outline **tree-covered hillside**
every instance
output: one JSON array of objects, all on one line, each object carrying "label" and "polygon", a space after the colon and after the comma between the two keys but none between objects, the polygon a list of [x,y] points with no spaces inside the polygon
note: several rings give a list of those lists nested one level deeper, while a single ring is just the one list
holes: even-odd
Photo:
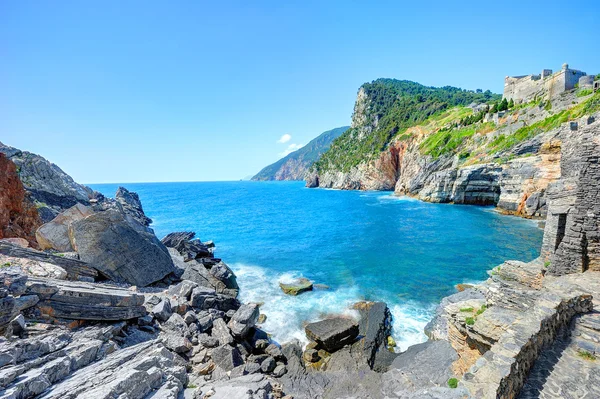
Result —
[{"label": "tree-covered hillside", "polygon": [[410,81],[390,79],[379,79],[369,83],[364,84],[359,91],[353,118],[353,126],[333,142],[329,151],[323,155],[319,161],[314,164],[318,172],[334,170],[347,172],[353,167],[376,156],[384,149],[395,135],[406,128],[419,124],[428,118],[454,106],[467,105],[474,103],[487,103],[498,100],[502,97],[489,91],[470,91],[448,86],[439,88],[426,86]]},{"label": "tree-covered hillside", "polygon": [[305,146],[293,152],[276,162],[266,167],[253,177],[252,180],[303,180],[305,172],[320,158],[320,156],[328,150],[332,142],[350,127],[344,126],[327,131],[312,140]]}]

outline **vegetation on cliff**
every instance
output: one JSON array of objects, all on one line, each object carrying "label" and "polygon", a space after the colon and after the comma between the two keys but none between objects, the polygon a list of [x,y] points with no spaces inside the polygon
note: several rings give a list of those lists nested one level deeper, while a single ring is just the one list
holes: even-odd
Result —
[{"label": "vegetation on cliff", "polygon": [[[401,131],[416,125],[453,107],[467,105],[471,103],[488,103],[499,100],[500,96],[489,91],[483,92],[479,90],[475,92],[448,86],[439,88],[425,86],[415,82],[391,79],[379,79],[361,86],[353,118],[353,127],[347,131],[333,142],[329,151],[323,155],[315,165],[318,172],[333,170],[346,172],[363,161],[368,161],[385,149],[393,137]],[[364,94],[361,101],[361,92]]]},{"label": "vegetation on cliff", "polygon": [[269,180],[302,180],[305,173],[320,157],[324,153],[330,148],[332,141],[349,129],[349,126],[343,126],[324,132],[300,149],[289,154],[278,161],[264,168],[251,179],[264,181]]}]

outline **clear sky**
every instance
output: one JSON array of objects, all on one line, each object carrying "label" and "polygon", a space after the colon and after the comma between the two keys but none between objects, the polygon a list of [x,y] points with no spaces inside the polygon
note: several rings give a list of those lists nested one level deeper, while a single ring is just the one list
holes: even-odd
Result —
[{"label": "clear sky", "polygon": [[325,130],[349,124],[356,92],[362,83],[381,77],[407,79],[434,86],[452,85],[468,89],[488,89],[501,93],[504,76],[537,73],[544,68],[559,69],[562,63],[592,73],[600,73],[600,0],[558,1],[307,1],[52,1],[4,0],[0,2],[0,142],[44,155],[82,183],[172,181],[235,180],[255,173],[287,151],[307,142]]}]

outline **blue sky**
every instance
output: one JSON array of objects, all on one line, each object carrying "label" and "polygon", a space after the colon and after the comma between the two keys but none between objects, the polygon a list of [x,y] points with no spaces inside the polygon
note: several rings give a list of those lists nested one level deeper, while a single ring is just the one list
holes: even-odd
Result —
[{"label": "blue sky", "polygon": [[502,90],[504,76],[538,72],[543,68],[559,69],[563,62],[590,73],[600,73],[600,1],[584,0],[573,3],[561,1],[461,1],[362,1],[175,1],[0,1],[0,142],[44,155],[82,183],[172,181],[234,180],[256,173],[293,145],[300,146],[327,129],[349,124],[356,92],[360,84],[381,77],[407,79],[434,86],[451,85],[469,89]]}]

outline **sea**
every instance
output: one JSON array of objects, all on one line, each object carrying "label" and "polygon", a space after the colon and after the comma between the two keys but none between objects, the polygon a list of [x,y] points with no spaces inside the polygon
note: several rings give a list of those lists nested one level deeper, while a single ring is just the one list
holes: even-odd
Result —
[{"label": "sea", "polygon": [[[423,328],[434,314],[436,306],[443,297],[456,292],[456,284],[481,282],[487,278],[489,270],[507,260],[530,261],[538,256],[543,232],[535,221],[500,214],[490,207],[426,203],[407,197],[396,196],[391,192],[368,192],[305,188],[303,182],[266,182],[238,181],[222,182],[95,184],[90,187],[112,198],[120,185],[138,193],[146,214],[153,219],[152,227],[159,239],[172,231],[194,231],[202,241],[213,240],[216,245],[216,255],[229,265],[237,276],[242,302],[261,302],[261,312],[268,316],[262,328],[281,344],[294,338],[306,343],[303,325],[333,314],[352,314],[351,305],[362,300],[387,302],[393,316],[393,336],[400,350],[427,340]],[[305,277],[324,287],[296,296],[284,295],[279,286],[279,282],[288,282],[299,277]]]}]

